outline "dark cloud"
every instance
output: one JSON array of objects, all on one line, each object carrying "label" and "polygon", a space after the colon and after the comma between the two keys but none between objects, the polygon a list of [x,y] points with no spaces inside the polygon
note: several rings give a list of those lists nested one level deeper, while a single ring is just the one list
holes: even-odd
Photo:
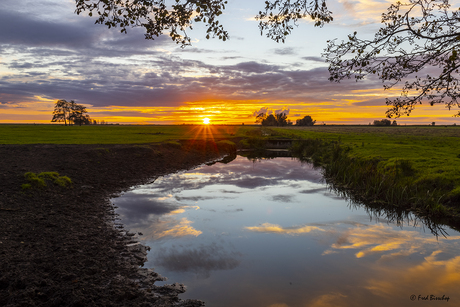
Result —
[{"label": "dark cloud", "polygon": [[237,208],[239,209],[227,210],[224,211],[226,212],[232,213],[235,212],[241,212],[245,210],[241,208]]},{"label": "dark cloud", "polygon": [[271,200],[277,202],[285,203],[289,203],[294,201],[295,195],[286,195],[278,194],[280,195],[275,195],[271,197]]},{"label": "dark cloud", "polygon": [[234,51],[230,50],[215,50],[200,48],[192,47],[189,47],[185,48],[179,48],[175,50],[182,53],[200,53],[198,54],[205,53],[211,54],[222,53],[230,53]]},{"label": "dark cloud", "polygon": [[72,23],[59,23],[43,20],[34,19],[25,14],[12,11],[0,10],[0,40],[1,44],[19,45],[23,45],[31,47],[41,46],[68,47],[78,47],[93,42],[96,38],[93,32]]},{"label": "dark cloud", "polygon": [[302,57],[303,60],[308,61],[318,62],[325,63],[325,59],[321,57],[307,56],[309,57]]},{"label": "dark cloud", "polygon": [[161,266],[171,271],[182,272],[192,272],[203,278],[209,277],[211,271],[224,270],[230,270],[235,268],[239,265],[241,254],[236,252],[230,252],[225,250],[225,248],[214,243],[210,245],[197,247],[198,248],[178,248],[174,246],[168,249],[162,249],[156,252],[154,258],[154,262],[155,266]]},{"label": "dark cloud", "polygon": [[226,57],[221,57],[222,60],[226,60],[239,59],[244,58],[240,56],[228,56]]},{"label": "dark cloud", "polygon": [[[59,18],[46,18],[42,15],[33,14],[29,11],[21,12],[17,9],[21,1],[14,6],[3,6],[0,13],[0,43],[3,49],[7,46],[23,52],[29,51],[38,56],[63,55],[75,55],[113,57],[120,57],[141,54],[155,54],[150,48],[160,46],[168,41],[167,37],[161,36],[153,41],[144,39],[143,30],[139,28],[129,29],[127,34],[121,34],[118,29],[109,29],[105,26],[94,24],[95,19],[82,15],[78,16],[71,13],[74,7],[69,5],[69,14]],[[46,10],[54,3],[40,2],[38,10]],[[27,50],[22,48],[35,48]]]},{"label": "dark cloud", "polygon": [[297,54],[292,47],[289,47],[285,48],[278,48],[273,50],[274,53],[280,55],[293,55]]},{"label": "dark cloud", "polygon": [[242,192],[235,191],[231,191],[223,189],[224,190],[220,190],[221,193],[225,193],[236,194],[241,194]]},{"label": "dark cloud", "polygon": [[215,199],[215,197],[211,197],[193,196],[185,197],[175,196],[175,199],[178,201],[191,201],[195,202],[200,201],[212,199]]},{"label": "dark cloud", "polygon": [[325,187],[321,187],[323,188],[316,188],[305,190],[299,191],[299,193],[308,194],[315,194],[319,192],[327,191],[327,188]]},{"label": "dark cloud", "polygon": [[238,64],[234,66],[228,67],[230,69],[240,73],[248,73],[263,74],[269,72],[277,71],[280,67],[273,65],[265,64],[253,61],[249,61],[251,62],[243,62]]},{"label": "dark cloud", "polygon": [[139,194],[128,192],[121,197],[112,199],[112,202],[119,207],[117,211],[123,219],[123,223],[131,226],[140,225],[149,225],[151,222],[151,215],[157,216],[153,218],[157,220],[159,216],[169,213],[180,208],[179,204],[157,200],[160,196],[153,194],[151,195]]}]

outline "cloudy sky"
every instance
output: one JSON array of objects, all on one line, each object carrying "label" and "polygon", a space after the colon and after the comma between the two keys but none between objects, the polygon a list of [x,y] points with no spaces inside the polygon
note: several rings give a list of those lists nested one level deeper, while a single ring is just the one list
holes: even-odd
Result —
[{"label": "cloudy sky", "polygon": [[[231,35],[228,41],[206,40],[203,28],[197,25],[190,33],[193,46],[182,49],[166,36],[153,40],[145,40],[142,29],[128,29],[128,34],[122,34],[117,30],[94,24],[95,19],[84,14],[75,15],[75,0],[0,0],[0,123],[50,123],[55,100],[61,99],[72,100],[87,107],[92,118],[114,123],[162,124],[201,123],[206,116],[215,124],[254,123],[254,112],[265,108],[275,111],[284,110],[289,112],[288,118],[293,121],[309,114],[319,123],[365,124],[385,117],[385,98],[400,93],[396,91],[383,91],[381,82],[376,78],[357,83],[352,80],[339,83],[329,83],[327,66],[321,56],[328,39],[346,39],[347,34],[357,31],[364,36],[370,36],[379,26],[379,17],[392,2],[383,0],[333,0],[328,2],[334,17],[334,22],[322,28],[315,28],[310,21],[302,21],[283,45],[260,35],[255,15],[264,7],[264,0],[230,0],[220,22]],[[409,118],[398,119],[399,124],[426,123],[452,124],[459,119],[451,117],[455,112],[441,107],[427,107],[421,106]]]}]

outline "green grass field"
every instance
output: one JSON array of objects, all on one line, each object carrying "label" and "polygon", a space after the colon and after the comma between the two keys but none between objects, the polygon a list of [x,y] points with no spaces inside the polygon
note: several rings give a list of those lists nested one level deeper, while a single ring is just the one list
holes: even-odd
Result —
[{"label": "green grass field", "polygon": [[338,140],[352,148],[350,155],[362,158],[379,158],[390,161],[394,159],[404,159],[411,160],[416,168],[426,176],[439,176],[443,174],[460,179],[460,127],[452,126],[445,127],[441,126],[436,127],[422,126],[377,127],[373,126],[316,126],[301,128],[274,128],[281,135],[292,138],[309,138],[329,140]]},{"label": "green grass field", "polygon": [[[349,148],[346,159],[342,160],[343,165],[335,165],[334,174],[342,172],[340,181],[346,185],[362,191],[373,191],[379,186],[383,186],[382,181],[389,180],[385,193],[401,193],[398,195],[388,195],[391,203],[404,202],[406,206],[417,203],[416,207],[422,207],[423,211],[433,214],[448,214],[440,204],[449,204],[452,210],[456,212],[460,209],[457,204],[460,199],[460,127],[452,126],[409,126],[389,127],[367,126],[315,126],[302,128],[293,127],[272,129],[280,136],[292,138],[317,139],[338,142],[345,148]],[[395,175],[395,172],[404,173],[403,167],[411,171],[404,175]],[[377,194],[375,191],[368,194]],[[408,193],[409,188],[412,192]]]},{"label": "green grass field", "polygon": [[0,125],[0,144],[132,144],[153,143],[162,142],[170,140],[189,139],[213,139],[231,138],[237,136],[244,136],[246,130],[251,127],[229,126],[207,126],[203,125],[189,126],[184,125],[176,126],[145,126],[105,125],[75,126],[53,125]]}]

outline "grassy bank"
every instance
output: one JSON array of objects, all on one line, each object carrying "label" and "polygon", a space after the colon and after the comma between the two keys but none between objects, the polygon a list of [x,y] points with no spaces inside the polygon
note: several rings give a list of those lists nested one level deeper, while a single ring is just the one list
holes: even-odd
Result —
[{"label": "grassy bank", "polygon": [[300,155],[324,167],[326,176],[343,190],[354,191],[350,194],[357,200],[372,204],[386,205],[416,211],[423,215],[438,216],[449,216],[458,215],[460,205],[460,127],[451,126],[447,127],[412,126],[408,127],[340,126],[320,126],[301,128],[274,128],[273,135],[309,140],[296,144],[294,150]]},{"label": "grassy bank", "polygon": [[218,126],[208,125],[187,126],[183,125],[173,126],[145,126],[105,125],[75,126],[53,125],[0,125],[0,144],[131,144],[154,143],[175,140],[202,139],[229,139],[237,137],[245,136],[246,131],[253,129],[255,127],[233,126]]}]

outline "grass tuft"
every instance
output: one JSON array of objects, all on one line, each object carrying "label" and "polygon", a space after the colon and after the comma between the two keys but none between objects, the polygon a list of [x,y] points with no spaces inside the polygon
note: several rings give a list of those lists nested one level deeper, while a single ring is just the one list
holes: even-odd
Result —
[{"label": "grass tuft", "polygon": [[37,175],[37,174],[32,172],[28,172],[23,175],[28,182],[28,183],[22,185],[22,189],[25,190],[33,188],[43,188],[47,187],[47,182],[51,182],[61,187],[69,187],[73,184],[70,178],[66,176],[61,176],[56,172],[43,172]]},{"label": "grass tuft", "polygon": [[46,187],[46,183],[44,179],[39,177],[38,175],[32,172],[28,172],[24,174],[26,180],[29,181],[30,185],[36,187]]}]

